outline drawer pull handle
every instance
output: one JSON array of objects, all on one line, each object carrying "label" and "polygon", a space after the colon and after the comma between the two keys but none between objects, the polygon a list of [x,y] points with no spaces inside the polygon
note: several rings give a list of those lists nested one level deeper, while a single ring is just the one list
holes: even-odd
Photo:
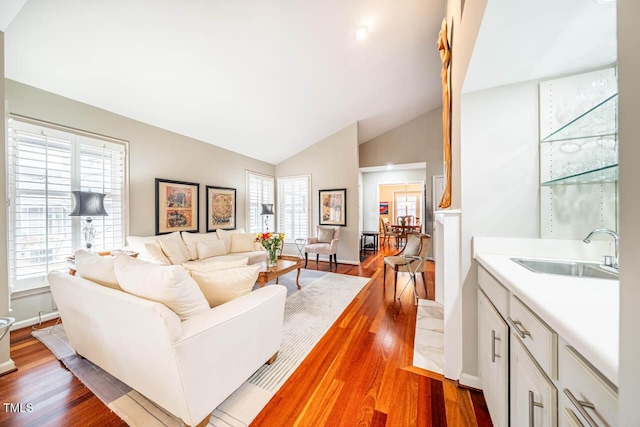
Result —
[{"label": "drawer pull handle", "polygon": [[535,402],[534,398],[534,394],[533,391],[529,391],[529,427],[534,427],[534,408],[536,407],[543,408],[543,404],[541,403]]},{"label": "drawer pull handle", "polygon": [[501,341],[500,337],[496,337],[495,330],[491,330],[491,357],[492,363],[496,363],[495,362],[496,357],[500,358],[501,356],[498,354],[496,354],[495,343],[497,341]]},{"label": "drawer pull handle", "polygon": [[511,323],[513,327],[521,338],[525,340],[526,336],[531,336],[530,332],[523,327],[521,321],[515,320],[514,320],[510,317],[508,317],[509,322]]},{"label": "drawer pull handle", "polygon": [[592,427],[599,427],[595,421],[586,410],[587,408],[595,411],[595,406],[592,402],[582,401],[578,400],[568,388],[564,388],[563,390],[565,394],[576,408],[583,417],[587,420],[588,424]]}]

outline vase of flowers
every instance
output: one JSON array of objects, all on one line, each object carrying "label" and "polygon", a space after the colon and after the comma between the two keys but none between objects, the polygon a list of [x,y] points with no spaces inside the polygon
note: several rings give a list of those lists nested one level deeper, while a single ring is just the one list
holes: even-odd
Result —
[{"label": "vase of flowers", "polygon": [[260,233],[256,235],[255,241],[260,243],[267,251],[267,267],[273,267],[277,266],[277,252],[282,246],[284,242],[284,233],[273,233],[269,232],[267,233]]}]

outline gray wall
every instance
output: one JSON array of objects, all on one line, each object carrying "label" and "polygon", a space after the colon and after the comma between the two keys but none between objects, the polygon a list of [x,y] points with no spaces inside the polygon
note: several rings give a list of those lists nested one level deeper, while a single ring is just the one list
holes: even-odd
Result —
[{"label": "gray wall", "polygon": [[461,122],[461,129],[464,139],[461,154],[462,214],[461,247],[462,257],[461,262],[463,325],[463,373],[477,375],[477,263],[472,259],[471,242],[473,236],[509,237],[516,238],[538,238],[539,189],[538,140],[538,82],[534,81],[499,87],[463,95],[461,105],[464,112]]},{"label": "gray wall", "polygon": [[[10,112],[62,125],[129,141],[129,195],[128,206],[130,235],[153,235],[155,230],[155,178],[161,178],[200,183],[200,203],[199,222],[202,233],[206,228],[205,219],[205,186],[210,185],[237,188],[237,227],[244,227],[246,220],[246,169],[273,176],[275,172],[275,166],[218,147],[112,113],[104,110],[6,79],[6,95]],[[12,306],[16,318],[22,320],[37,316],[39,310],[52,310],[49,294],[14,298]],[[7,256],[0,256],[3,263]]]},{"label": "gray wall", "polygon": [[359,159],[360,167],[380,166],[390,164],[403,164],[429,161],[442,163],[443,156],[442,141],[442,110],[440,107],[421,115],[359,146]]},{"label": "gray wall", "polygon": [[638,137],[640,133],[640,122],[637,117],[640,106],[640,57],[638,53],[638,40],[640,40],[640,28],[638,24],[640,17],[640,3],[633,0],[618,0],[618,65],[619,87],[619,158],[620,172],[619,176],[621,253],[620,288],[620,346],[619,399],[619,425],[635,425],[640,419],[640,406],[637,401],[640,394],[640,342],[638,338],[638,326],[640,322],[640,288],[639,284],[640,272],[640,221],[640,199],[638,195],[640,148]]},{"label": "gray wall", "polygon": [[359,180],[358,157],[357,124],[354,123],[284,161],[276,165],[275,170],[277,176],[311,175],[311,200],[312,226],[311,235],[315,235],[315,225],[319,222],[318,190],[325,189],[347,188],[347,227],[342,227],[338,255],[338,260],[354,263],[359,263],[358,190]]}]

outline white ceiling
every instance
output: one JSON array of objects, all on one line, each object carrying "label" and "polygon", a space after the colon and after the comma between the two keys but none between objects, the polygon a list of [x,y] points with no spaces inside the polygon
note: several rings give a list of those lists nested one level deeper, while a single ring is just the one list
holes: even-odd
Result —
[{"label": "white ceiling", "polygon": [[[275,164],[355,122],[359,122],[359,140],[363,143],[440,105],[439,58],[435,43],[444,11],[444,0],[325,0],[321,1],[249,0],[227,1],[215,0],[159,1],[145,0],[28,0],[5,32],[5,77]],[[368,25],[371,34],[363,43],[353,40],[357,26]]]},{"label": "white ceiling", "polygon": [[612,64],[617,58],[616,19],[616,2],[603,3],[599,0],[539,0],[533,1],[489,0],[487,6],[464,83],[464,93],[493,87],[542,78],[571,74]]}]

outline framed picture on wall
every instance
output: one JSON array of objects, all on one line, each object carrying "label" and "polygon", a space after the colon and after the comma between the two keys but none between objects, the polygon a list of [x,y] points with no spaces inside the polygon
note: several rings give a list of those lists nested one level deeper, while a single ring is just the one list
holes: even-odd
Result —
[{"label": "framed picture on wall", "polygon": [[329,190],[319,190],[319,225],[329,225],[346,226],[347,222],[346,217],[347,214],[346,209],[346,189],[333,189]]},{"label": "framed picture on wall", "polygon": [[388,215],[389,213],[389,202],[380,202],[380,208],[379,206],[380,211],[380,215]]},{"label": "framed picture on wall", "polygon": [[219,229],[229,230],[236,229],[236,189],[230,188],[210,186],[206,186],[206,214],[207,222],[206,231],[209,232]]},{"label": "framed picture on wall", "polygon": [[156,235],[180,231],[199,232],[199,220],[198,216],[199,208],[199,184],[186,182],[155,178],[155,194],[156,208],[155,231]]}]

